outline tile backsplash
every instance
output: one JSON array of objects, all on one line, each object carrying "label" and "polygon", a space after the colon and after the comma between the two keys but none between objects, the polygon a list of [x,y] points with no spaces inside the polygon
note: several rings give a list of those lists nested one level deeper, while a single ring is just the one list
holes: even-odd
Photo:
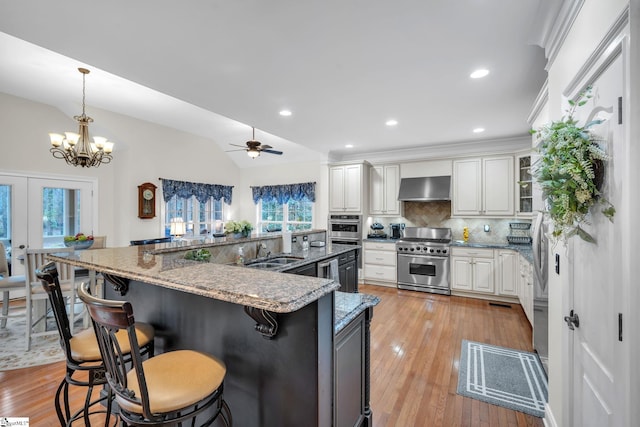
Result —
[{"label": "tile backsplash", "polygon": [[[370,217],[371,221],[382,223],[385,227],[385,233],[390,234],[388,226],[391,223],[405,223],[407,227],[440,227],[451,228],[454,240],[462,240],[464,226],[469,227],[469,241],[483,243],[507,243],[506,236],[510,234],[509,222],[532,222],[529,220],[512,218],[502,219],[474,218],[451,218],[451,201],[437,201],[435,202],[404,202],[404,217],[391,218],[387,217]],[[370,222],[365,225],[365,233],[369,232]],[[489,226],[489,232],[484,231],[485,225]]]}]

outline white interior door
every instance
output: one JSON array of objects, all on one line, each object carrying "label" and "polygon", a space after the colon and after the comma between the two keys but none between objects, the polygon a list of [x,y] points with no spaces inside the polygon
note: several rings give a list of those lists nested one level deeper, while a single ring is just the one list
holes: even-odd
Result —
[{"label": "white interior door", "polygon": [[11,265],[11,275],[24,275],[24,268],[23,264],[19,262],[19,256],[23,253],[22,249],[28,244],[27,209],[27,178],[23,177],[4,175],[0,175],[0,240],[10,254],[9,261]]},{"label": "white interior door", "polygon": [[54,247],[63,247],[63,238],[67,235],[74,235],[78,233],[93,234],[93,183],[88,181],[79,181],[55,179],[28,178],[28,191],[29,207],[28,212],[29,228],[28,245],[33,248]]},{"label": "white interior door", "polygon": [[625,210],[624,192],[631,183],[624,178],[628,176],[628,158],[623,124],[618,124],[618,103],[623,94],[624,78],[622,54],[618,56],[593,83],[593,98],[578,111],[581,124],[598,107],[605,107],[610,113],[602,111],[596,117],[609,118],[606,122],[593,128],[595,133],[604,137],[607,151],[612,157],[606,165],[606,175],[602,194],[619,209],[613,223],[601,214],[599,205],[593,208],[589,224],[584,227],[596,240],[597,244],[588,243],[575,236],[570,243],[569,258],[570,307],[579,316],[579,325],[569,335],[569,349],[573,351],[573,363],[569,363],[568,369],[572,385],[570,401],[573,405],[571,425],[600,427],[627,425],[628,404],[624,397],[628,381],[627,362],[628,344],[618,339],[618,313],[625,313],[623,297],[623,272],[626,267],[624,254],[629,251],[627,234],[629,223]]}]

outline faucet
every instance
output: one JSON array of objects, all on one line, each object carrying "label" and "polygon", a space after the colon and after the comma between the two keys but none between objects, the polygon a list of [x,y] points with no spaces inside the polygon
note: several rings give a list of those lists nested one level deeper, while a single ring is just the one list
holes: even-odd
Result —
[{"label": "faucet", "polygon": [[261,251],[266,251],[266,255],[264,255],[264,257],[268,257],[271,253],[271,252],[267,250],[266,244],[263,242],[259,242],[258,244],[257,242],[256,254],[256,258],[260,258],[260,255]]}]

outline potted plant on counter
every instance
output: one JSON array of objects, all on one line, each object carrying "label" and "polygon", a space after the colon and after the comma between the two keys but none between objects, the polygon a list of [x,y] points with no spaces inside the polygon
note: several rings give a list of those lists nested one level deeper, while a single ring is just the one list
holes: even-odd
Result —
[{"label": "potted plant on counter", "polygon": [[605,205],[601,212],[611,221],[615,213],[615,207],[603,197],[600,191],[603,183],[605,162],[610,159],[602,145],[604,141],[590,130],[592,126],[602,123],[604,120],[591,120],[581,127],[573,116],[577,107],[585,105],[591,97],[591,88],[589,87],[574,101],[570,99],[567,114],[559,121],[555,121],[531,132],[538,135],[540,142],[537,148],[541,156],[534,165],[533,174],[540,186],[548,206],[548,214],[554,226],[553,237],[565,240],[576,235],[588,242],[595,243],[593,237],[580,226],[584,223],[591,207],[597,204]]},{"label": "potted plant on counter", "polygon": [[245,220],[239,221],[235,221],[231,220],[226,222],[224,226],[224,230],[226,234],[233,234],[235,238],[245,237],[249,237],[250,234],[253,228],[252,224]]}]

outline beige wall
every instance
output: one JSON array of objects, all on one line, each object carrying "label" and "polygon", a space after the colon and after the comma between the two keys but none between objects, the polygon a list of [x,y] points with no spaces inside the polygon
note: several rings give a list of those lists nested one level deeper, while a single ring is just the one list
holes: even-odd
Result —
[{"label": "beige wall", "polygon": [[94,226],[94,233],[108,235],[108,246],[124,246],[131,240],[164,235],[161,228],[160,189],[158,195],[157,217],[153,219],[143,220],[137,217],[137,186],[144,182],[152,182],[161,188],[160,178],[165,178],[234,186],[233,203],[228,216],[232,218],[244,218],[255,222],[255,206],[252,201],[249,186],[317,181],[316,227],[325,229],[327,210],[327,165],[316,162],[250,169],[239,169],[219,147],[215,142],[201,137],[92,107],[89,112],[95,121],[90,127],[90,133],[104,135],[116,142],[113,163],[95,168],[76,168],[69,166],[62,160],[55,160],[49,152],[48,132],[74,130],[78,128],[73,120],[56,108],[9,95],[0,93],[0,124],[4,137],[1,142],[0,171],[28,175],[52,175],[64,177],[92,177],[98,179],[99,195],[98,224]]}]

